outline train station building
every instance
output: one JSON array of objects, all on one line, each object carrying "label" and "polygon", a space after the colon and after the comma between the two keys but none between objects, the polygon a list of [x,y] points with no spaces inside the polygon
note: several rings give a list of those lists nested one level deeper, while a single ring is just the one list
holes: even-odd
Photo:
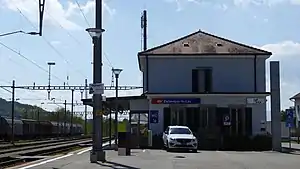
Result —
[{"label": "train station building", "polygon": [[167,43],[138,53],[138,61],[140,70],[143,74],[143,94],[140,96],[120,98],[132,114],[146,115],[148,118],[148,129],[151,130],[153,135],[161,135],[168,125],[185,125],[191,128],[192,131],[203,139],[218,140],[220,136],[227,135],[234,135],[253,136],[261,133],[261,123],[266,120],[266,97],[270,95],[266,90],[266,61],[273,53],[229,40],[200,30],[188,35]]}]

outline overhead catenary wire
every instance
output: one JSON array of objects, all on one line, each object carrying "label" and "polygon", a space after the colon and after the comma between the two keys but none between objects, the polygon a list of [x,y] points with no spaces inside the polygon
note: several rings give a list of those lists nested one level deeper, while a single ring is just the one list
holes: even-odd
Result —
[{"label": "overhead catenary wire", "polygon": [[[35,93],[29,93],[25,95],[28,95],[26,96],[30,95],[35,98],[33,99],[31,99],[32,100],[48,100],[46,99],[42,99],[40,95],[35,95]],[[10,93],[11,93],[13,92],[4,87],[0,87],[2,89]],[[0,78],[0,82],[3,82],[9,84],[11,83],[5,80],[1,79]],[[22,100],[30,100],[30,99],[27,98],[27,99],[22,97],[18,97]],[[36,98],[40,98],[41,99],[36,99]]]},{"label": "overhead catenary wire", "polygon": [[[77,5],[80,11],[80,12],[84,19],[88,27],[91,27],[90,23],[88,22],[87,18],[82,10],[80,3],[79,4],[78,0],[75,0],[75,2]],[[108,63],[108,66],[111,68],[113,68],[113,65],[110,60],[109,60],[107,55],[106,52],[103,51],[104,56]],[[78,41],[76,41],[79,43],[80,46],[82,44]]]},{"label": "overhead catenary wire", "polygon": [[[80,46],[82,46],[82,43],[76,38],[65,28],[52,16],[49,12],[45,11],[61,28],[65,30],[70,37]],[[84,13],[79,2],[77,1],[79,0],[75,0],[75,2],[77,5],[80,11],[80,12],[84,19],[88,27],[90,27],[91,26],[87,19],[87,18]],[[113,66],[109,59],[108,58],[107,54],[103,51],[105,59],[107,60],[108,64],[108,66],[112,68]],[[20,13],[25,17],[26,17],[22,12]],[[26,20],[30,21],[29,19]],[[37,0],[36,1],[37,3]],[[51,46],[51,43],[50,44]]]},{"label": "overhead catenary wire", "polygon": [[[83,11],[82,10],[82,9],[78,1],[79,0],[75,0],[76,3],[81,13],[81,14],[83,17],[88,27],[91,27]],[[103,51],[104,56],[108,63],[108,66],[113,69],[114,67],[110,60],[108,58],[107,54]],[[112,74],[111,73],[112,78],[111,82],[111,86],[113,86],[114,82],[114,79],[113,72],[111,72]]]},{"label": "overhead catenary wire", "polygon": [[[1,42],[0,41],[0,45],[1,45],[6,48],[15,53],[19,56],[26,60],[34,65],[38,68],[47,73],[48,73],[48,70],[47,70],[38,64],[36,63],[32,60],[28,58],[24,55],[15,50]],[[52,76],[55,77],[57,80],[64,81],[58,77],[54,75]]]},{"label": "overhead catenary wire", "polygon": [[[69,64],[72,68],[74,68],[74,70],[85,78],[88,77],[82,73],[82,72],[77,69],[75,69],[70,62],[70,61],[67,60],[53,45],[43,36],[42,35],[43,40],[48,44],[53,51],[65,61],[65,63]],[[18,7],[18,6],[13,3],[14,5],[22,16],[29,22],[34,29],[38,30],[36,26],[29,20],[27,16],[23,14],[23,13]],[[68,35],[72,37],[72,35],[70,34]],[[55,20],[54,17],[53,19]]]},{"label": "overhead catenary wire", "polygon": [[11,93],[13,92],[3,87],[0,87],[2,89],[10,93]]},{"label": "overhead catenary wire", "polygon": [[83,16],[86,23],[90,28],[90,25],[87,19],[87,18],[82,10],[82,9],[78,1],[79,0],[75,0],[76,3],[82,15]]}]

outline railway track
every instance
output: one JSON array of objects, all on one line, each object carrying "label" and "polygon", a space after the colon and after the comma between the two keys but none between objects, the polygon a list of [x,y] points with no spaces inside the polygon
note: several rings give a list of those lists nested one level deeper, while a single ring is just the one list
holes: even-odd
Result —
[{"label": "railway track", "polygon": [[[9,167],[24,163],[42,159],[52,155],[56,155],[58,154],[75,150],[74,148],[81,148],[89,146],[92,142],[93,141],[89,138],[83,138],[85,139],[81,139],[71,140],[63,142],[49,143],[33,146],[29,146],[17,148],[13,148],[5,150],[0,151],[0,169]],[[108,138],[104,138],[103,141],[107,141],[110,139]]]},{"label": "railway track", "polygon": [[8,142],[0,143],[0,150],[5,149],[17,147],[23,147],[32,145],[43,144],[49,143],[60,142],[67,140],[76,139],[85,138],[89,138],[92,136],[75,136],[71,137],[59,137],[51,138],[40,140],[31,140],[24,142],[18,142],[14,144],[12,144]]}]

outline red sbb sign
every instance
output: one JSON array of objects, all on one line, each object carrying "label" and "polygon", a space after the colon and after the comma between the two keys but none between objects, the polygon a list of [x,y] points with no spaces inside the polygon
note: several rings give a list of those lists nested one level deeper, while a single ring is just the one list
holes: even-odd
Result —
[{"label": "red sbb sign", "polygon": [[151,103],[154,104],[162,104],[164,100],[162,99],[152,99]]},{"label": "red sbb sign", "polygon": [[200,98],[153,98],[151,101],[152,104],[200,104],[201,102]]}]

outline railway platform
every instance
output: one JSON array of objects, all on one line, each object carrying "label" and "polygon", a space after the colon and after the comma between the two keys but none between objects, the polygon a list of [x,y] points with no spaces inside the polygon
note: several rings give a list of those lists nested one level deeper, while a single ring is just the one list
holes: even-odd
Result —
[{"label": "railway platform", "polygon": [[175,169],[196,169],[200,168],[211,169],[238,169],[245,168],[254,169],[258,168],[271,169],[280,169],[284,168],[295,169],[299,169],[300,162],[298,155],[281,153],[268,151],[269,152],[252,152],[206,151],[199,151],[196,153],[172,152],[167,152],[163,150],[144,150],[138,149],[132,150],[131,156],[119,156],[117,152],[112,150],[106,150],[107,162],[103,163],[100,162],[92,164],[89,160],[89,151],[87,149],[82,151],[65,155],[44,161],[38,162],[21,167],[17,167],[20,169],[83,169],[81,168],[90,169],[110,169],[114,168],[119,169],[148,169],[152,168]]}]

